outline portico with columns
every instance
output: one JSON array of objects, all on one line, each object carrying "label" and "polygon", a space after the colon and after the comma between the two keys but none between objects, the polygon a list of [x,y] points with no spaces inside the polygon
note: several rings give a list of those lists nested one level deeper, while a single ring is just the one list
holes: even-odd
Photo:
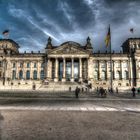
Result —
[{"label": "portico with columns", "polygon": [[88,71],[86,68],[87,68],[88,61],[87,63],[90,53],[89,55],[89,51],[86,50],[79,46],[79,44],[74,42],[66,42],[58,47],[50,50],[47,55],[47,63],[48,61],[47,68],[48,66],[47,73],[47,79],[51,80],[55,82],[61,81],[64,82],[69,81],[73,82],[76,81],[83,82],[81,81],[86,80],[88,79],[87,75]]},{"label": "portico with columns", "polygon": [[87,57],[81,56],[82,57],[77,57],[71,56],[73,57],[68,56],[70,57],[62,56],[64,57],[60,56],[56,56],[54,57],[50,57],[49,56],[48,61],[47,78],[50,80],[51,80],[55,82],[61,81],[63,82],[70,81],[72,82],[77,81],[82,82],[83,80],[87,80],[87,74],[85,75],[86,72],[88,72],[84,67],[85,61],[88,61]]}]

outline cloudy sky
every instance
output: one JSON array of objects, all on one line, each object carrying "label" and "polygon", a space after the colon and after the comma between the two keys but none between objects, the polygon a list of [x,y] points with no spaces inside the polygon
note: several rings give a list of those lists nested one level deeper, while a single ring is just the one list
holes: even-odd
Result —
[{"label": "cloudy sky", "polygon": [[[35,50],[33,51],[43,50],[47,42],[48,35],[53,39],[53,45],[59,45],[67,41],[74,41],[79,43],[85,46],[87,36],[90,36],[94,50],[105,50],[105,45],[104,41],[107,30],[109,24],[111,24],[112,40],[112,46],[113,50],[120,50],[121,43],[129,37],[140,37],[140,0],[0,0],[0,32],[2,33],[5,29],[9,29],[10,33],[9,38],[15,40],[21,46],[20,51],[28,51]],[[130,28],[134,28],[134,34],[130,33]],[[1,33],[0,38],[3,38]]]}]

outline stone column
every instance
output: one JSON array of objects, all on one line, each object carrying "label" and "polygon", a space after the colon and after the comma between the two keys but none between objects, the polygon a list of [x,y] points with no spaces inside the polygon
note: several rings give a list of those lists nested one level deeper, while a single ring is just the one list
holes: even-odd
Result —
[{"label": "stone column", "polygon": [[26,65],[27,65],[26,61],[24,62],[23,63],[23,69],[22,67],[23,71],[23,79],[26,80],[26,70],[27,72]]},{"label": "stone column", "polygon": [[51,69],[50,62],[50,58],[48,58],[47,67],[47,79],[50,80],[51,78],[51,71],[50,73]]},{"label": "stone column", "polygon": [[19,71],[18,67],[19,65],[18,61],[14,62],[16,63],[16,80],[17,80],[19,75]]},{"label": "stone column", "polygon": [[62,82],[65,82],[66,80],[66,58],[63,58],[63,75]]},{"label": "stone column", "polygon": [[105,80],[108,80],[108,68],[107,59],[105,62]]},{"label": "stone column", "polygon": [[33,62],[30,62],[30,79],[34,80],[33,79]]},{"label": "stone column", "polygon": [[47,58],[45,56],[45,62],[43,70],[44,68],[44,79],[48,78],[47,77],[47,61],[46,60]]},{"label": "stone column", "polygon": [[82,82],[82,58],[79,58],[79,82]]},{"label": "stone column", "polygon": [[41,76],[40,78],[41,66],[41,62],[39,60],[37,63],[37,79],[39,79],[40,80]]},{"label": "stone column", "polygon": [[55,58],[55,77],[54,81],[57,82],[58,82],[58,58]]},{"label": "stone column", "polygon": [[101,68],[100,62],[102,61],[98,60],[98,80],[102,79],[101,78],[101,69],[100,66]]},{"label": "stone column", "polygon": [[136,74],[136,78],[135,76],[136,84],[137,87],[139,84],[139,67],[137,66],[139,66],[138,62],[139,64],[138,59],[135,59],[135,63],[136,71],[135,70]]},{"label": "stone column", "polygon": [[123,63],[120,59],[120,79],[121,77],[120,81],[121,80],[124,78],[123,75],[123,64],[121,63]]},{"label": "stone column", "polygon": [[115,73],[116,75],[115,70],[115,61],[112,60],[112,72],[113,76],[112,74],[112,78],[114,81],[116,77]]},{"label": "stone column", "polygon": [[133,86],[133,72],[132,63],[132,59],[130,55],[129,57],[128,67],[129,75],[129,82],[130,86]]},{"label": "stone column", "polygon": [[72,60],[71,71],[71,82],[74,82],[74,58],[70,59]]}]

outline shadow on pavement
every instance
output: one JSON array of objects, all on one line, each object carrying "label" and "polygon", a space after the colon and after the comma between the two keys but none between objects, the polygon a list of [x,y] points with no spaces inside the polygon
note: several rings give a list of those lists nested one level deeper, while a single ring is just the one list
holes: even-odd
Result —
[{"label": "shadow on pavement", "polygon": [[0,111],[0,140],[2,139],[2,129],[3,123],[2,125],[4,118],[1,113]]}]

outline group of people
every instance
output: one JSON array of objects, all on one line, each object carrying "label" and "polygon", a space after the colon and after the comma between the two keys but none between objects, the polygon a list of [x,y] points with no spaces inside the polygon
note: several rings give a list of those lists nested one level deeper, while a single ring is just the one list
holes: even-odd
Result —
[{"label": "group of people", "polygon": [[102,97],[106,97],[107,95],[107,90],[102,87],[100,87],[99,91],[96,92]]}]

